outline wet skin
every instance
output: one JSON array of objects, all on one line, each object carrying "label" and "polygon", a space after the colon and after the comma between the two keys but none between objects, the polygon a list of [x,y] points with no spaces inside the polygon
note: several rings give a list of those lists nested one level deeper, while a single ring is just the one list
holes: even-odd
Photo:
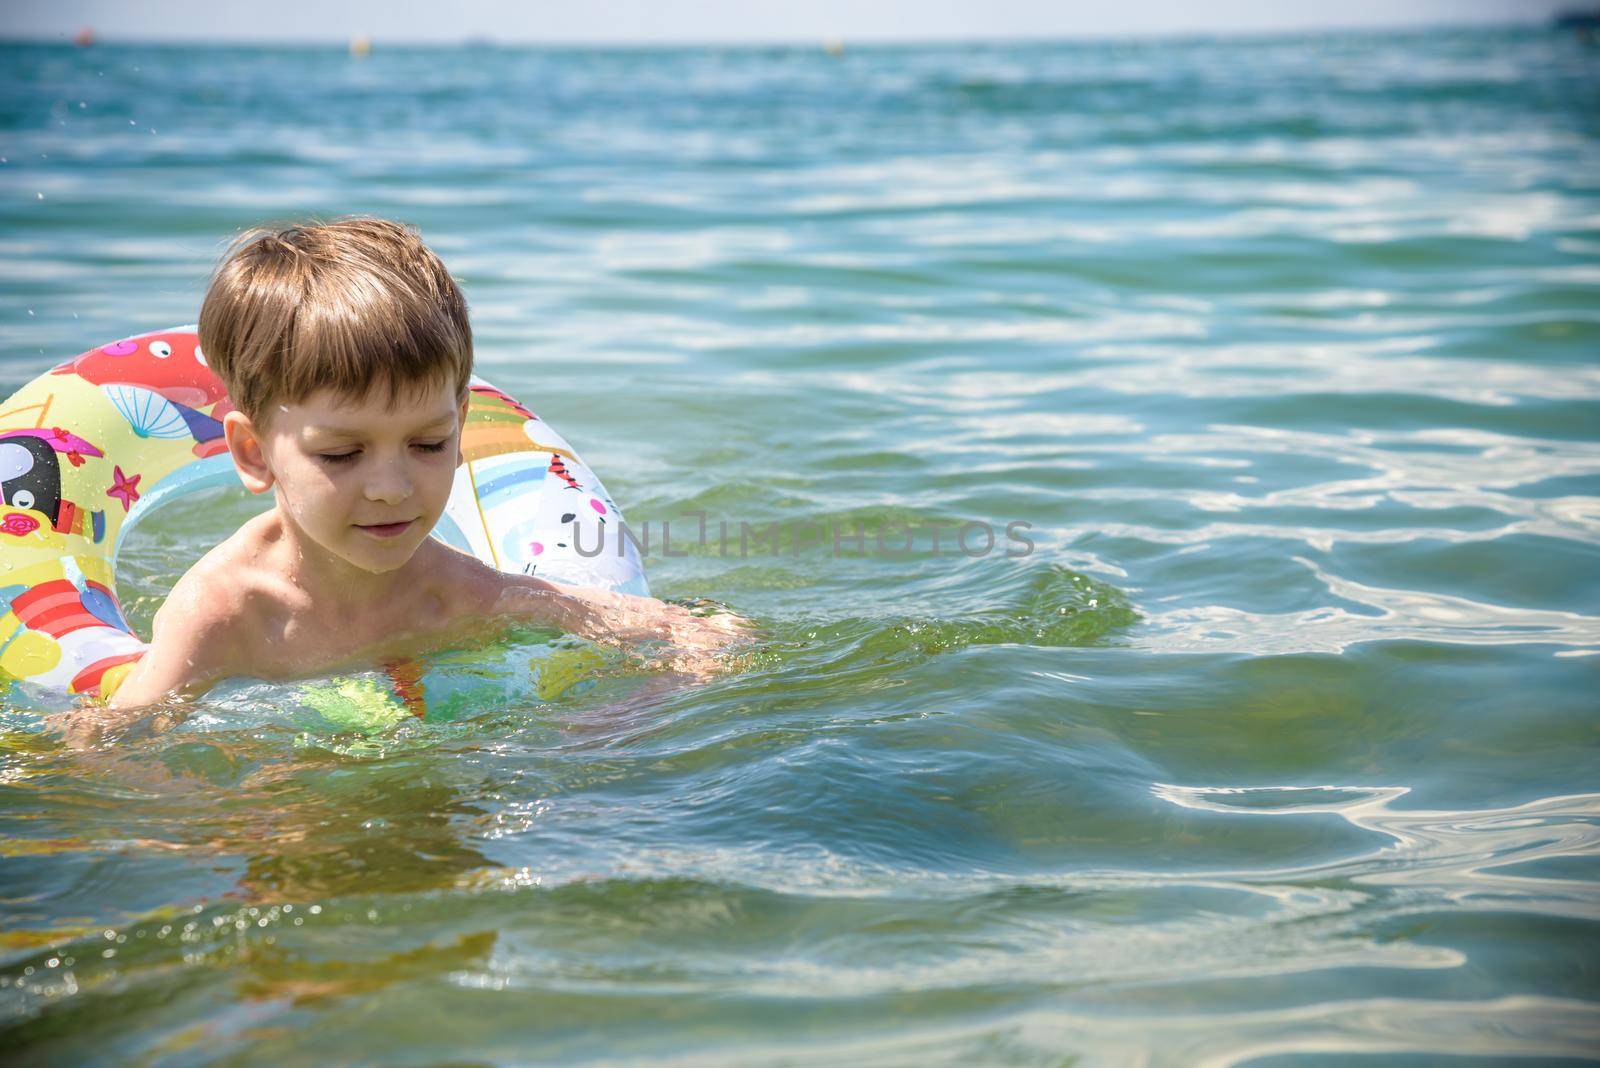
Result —
[{"label": "wet skin", "polygon": [[511,622],[529,622],[612,643],[664,642],[671,667],[699,676],[715,670],[715,655],[743,633],[742,620],[730,615],[703,617],[664,602],[504,574],[427,536],[444,510],[460,459],[459,438],[468,402],[444,382],[401,395],[391,406],[385,397],[348,398],[320,392],[300,403],[278,405],[259,425],[237,411],[224,421],[227,443],[244,485],[254,493],[274,492],[276,504],[207,554],[180,580],[155,618],[150,650],[109,702],[112,711],[138,708],[174,696],[196,696],[225,677],[289,678],[437,648]]}]

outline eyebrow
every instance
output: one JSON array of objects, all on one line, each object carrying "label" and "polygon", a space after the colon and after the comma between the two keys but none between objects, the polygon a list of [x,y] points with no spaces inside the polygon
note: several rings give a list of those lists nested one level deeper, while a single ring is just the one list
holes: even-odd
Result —
[{"label": "eyebrow", "polygon": [[[305,433],[327,436],[358,438],[365,436],[366,428],[332,426],[318,426],[305,427]],[[434,418],[415,427],[411,432],[416,433],[442,428],[445,423],[453,421],[455,414],[453,410],[446,413],[441,413]]]}]

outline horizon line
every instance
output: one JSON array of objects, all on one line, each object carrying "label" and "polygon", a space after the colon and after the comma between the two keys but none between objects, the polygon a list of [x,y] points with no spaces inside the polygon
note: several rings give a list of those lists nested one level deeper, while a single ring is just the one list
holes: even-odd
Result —
[{"label": "horizon line", "polygon": [[472,33],[453,38],[381,37],[369,34],[342,36],[160,36],[120,35],[104,37],[86,26],[95,35],[92,45],[78,46],[73,39],[81,30],[63,30],[49,36],[11,36],[0,32],[0,45],[56,45],[84,49],[118,45],[163,46],[279,47],[288,46],[346,49],[352,41],[365,40],[371,47],[422,48],[488,47],[495,48],[647,49],[652,48],[827,48],[919,46],[941,44],[1034,44],[1234,38],[1293,38],[1330,34],[1367,35],[1434,30],[1461,32],[1513,29],[1557,29],[1553,19],[1511,18],[1448,22],[1430,19],[1380,24],[1329,23],[1321,26],[1210,29],[1132,30],[1098,33],[1091,30],[1023,35],[969,35],[956,33],[906,37],[868,34],[855,37],[823,34],[815,36],[700,38],[521,38]]}]

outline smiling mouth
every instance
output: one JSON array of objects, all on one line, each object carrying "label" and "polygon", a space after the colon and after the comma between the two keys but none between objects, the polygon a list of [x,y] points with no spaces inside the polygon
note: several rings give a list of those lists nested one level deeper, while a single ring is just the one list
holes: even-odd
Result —
[{"label": "smiling mouth", "polygon": [[357,529],[374,536],[382,538],[392,538],[405,532],[415,520],[408,520],[400,522],[386,524],[356,525]]}]

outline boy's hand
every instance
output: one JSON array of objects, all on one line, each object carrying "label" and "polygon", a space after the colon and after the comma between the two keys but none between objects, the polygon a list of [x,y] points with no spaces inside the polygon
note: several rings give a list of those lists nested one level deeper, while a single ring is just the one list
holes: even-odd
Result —
[{"label": "boy's hand", "polygon": [[160,733],[181,722],[185,716],[184,711],[168,706],[146,706],[130,709],[113,709],[95,702],[86,702],[72,709],[42,717],[45,725],[60,734],[65,745],[73,749],[90,749],[110,741],[129,741],[145,735]]},{"label": "boy's hand", "polygon": [[728,666],[718,657],[736,643],[753,637],[750,621],[707,599],[677,605],[650,597],[633,596],[593,588],[564,586],[540,580],[524,580],[512,589],[503,591],[493,614],[513,614],[539,621],[599,643],[639,647],[653,661],[695,677],[706,678]]},{"label": "boy's hand", "polygon": [[709,676],[723,666],[716,658],[734,644],[749,637],[750,622],[713,602],[701,600],[686,605],[654,600],[653,611],[646,609],[638,629],[630,633],[618,633],[618,637],[636,644],[660,641],[666,644],[658,658],[673,669],[699,677]]},{"label": "boy's hand", "polygon": [[726,668],[717,656],[739,641],[750,637],[748,621],[711,601],[698,601],[682,604],[588,588],[559,587],[571,602],[568,630],[596,642],[636,647],[653,662],[701,679]]}]

